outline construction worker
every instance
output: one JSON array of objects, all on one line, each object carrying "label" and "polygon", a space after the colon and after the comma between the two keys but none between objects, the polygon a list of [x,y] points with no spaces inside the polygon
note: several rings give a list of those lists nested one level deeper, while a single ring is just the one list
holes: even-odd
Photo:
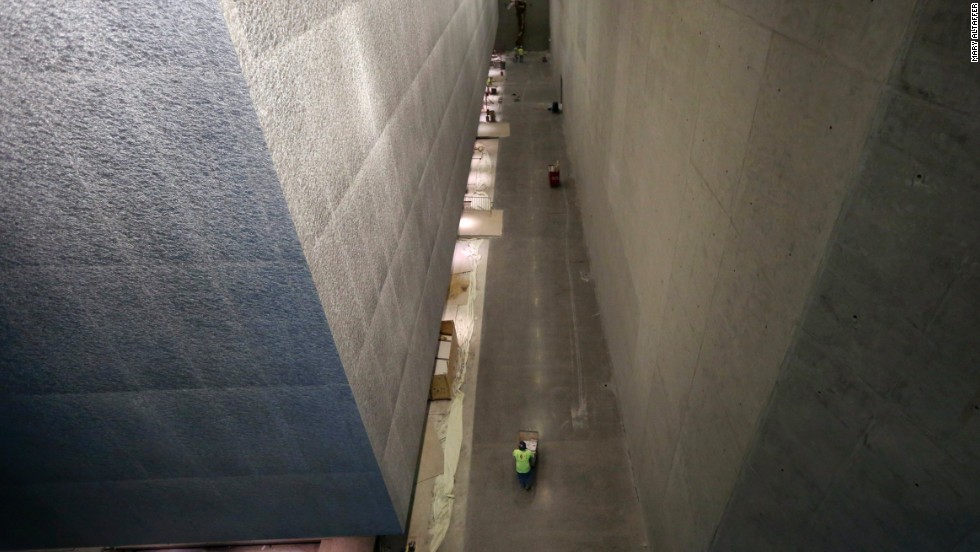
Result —
[{"label": "construction worker", "polygon": [[523,63],[524,59],[525,51],[522,45],[518,45],[515,50],[515,56],[517,61]]},{"label": "construction worker", "polygon": [[520,441],[517,449],[512,452],[516,462],[516,471],[519,482],[524,490],[530,490],[532,483],[532,472],[534,464],[535,453],[527,449],[525,441]]}]

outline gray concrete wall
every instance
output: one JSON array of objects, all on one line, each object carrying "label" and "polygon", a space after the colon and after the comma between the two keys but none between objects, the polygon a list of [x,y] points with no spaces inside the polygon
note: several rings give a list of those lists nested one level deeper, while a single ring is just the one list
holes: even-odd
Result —
[{"label": "gray concrete wall", "polygon": [[[972,238],[957,235],[969,226],[930,230],[944,207],[920,214],[904,243],[897,232],[908,214],[874,205],[880,223],[855,229],[858,236],[873,229],[895,251],[909,251],[912,234],[923,251],[943,250],[935,270],[935,256],[914,263],[854,261],[854,250],[868,253],[878,245],[842,233],[829,242],[850,190],[886,177],[872,168],[897,163],[924,141],[917,132],[928,132],[941,150],[969,148],[968,131],[941,130],[952,111],[932,108],[930,102],[952,107],[962,127],[971,130],[976,73],[963,72],[968,53],[965,7],[937,1],[921,17],[935,32],[904,54],[918,9],[914,0],[886,3],[711,0],[604,3],[568,0],[552,2],[553,50],[564,82],[565,128],[572,155],[572,171],[582,190],[586,231],[636,479],[653,549],[698,550],[709,549],[742,470],[767,465],[755,444],[777,429],[798,439],[768,445],[818,463],[816,451],[797,450],[807,421],[827,411],[795,408],[796,418],[763,417],[781,369],[817,359],[799,327],[808,298],[831,284],[833,277],[816,278],[824,261],[852,263],[838,271],[848,280],[869,264],[879,271],[917,267],[892,279],[917,287],[966,285]],[[934,295],[868,314],[864,333],[826,336],[824,354],[839,360],[842,354],[884,378],[886,404],[924,400],[918,411],[929,410],[941,392],[915,393],[911,369],[904,377],[893,374],[896,349],[873,359],[860,351],[906,341],[887,318],[915,319],[915,310],[937,305]],[[893,451],[868,456],[835,481],[839,508],[852,496],[842,492],[861,475],[898,461],[895,432],[917,424],[919,436],[976,431],[937,417],[916,421],[908,417],[871,433]],[[748,490],[769,471],[743,479],[744,501],[732,504],[717,547],[737,547],[743,526],[754,521],[737,509],[770,498],[763,513],[785,513],[778,496]],[[915,519],[915,508],[902,504],[882,482],[864,481],[882,490],[864,503],[864,518],[832,513],[860,524],[871,516],[884,516],[877,530]],[[958,516],[973,513],[973,495],[962,487],[978,480],[960,466],[953,478],[962,493],[954,508]],[[951,375],[927,379],[931,387],[971,378],[965,364],[934,361]],[[967,175],[974,166],[954,155],[950,174]],[[851,260],[835,261],[842,240],[849,239]],[[875,410],[869,405],[851,403],[857,421]],[[962,212],[976,205],[962,198],[948,200]],[[934,346],[957,355],[964,347],[943,343]],[[933,42],[961,49],[956,60]],[[911,449],[912,458],[933,458],[926,449]],[[889,78],[904,65],[913,77]],[[783,403],[796,405],[797,395],[784,391]],[[962,417],[971,412],[961,400],[955,407]],[[943,240],[959,244],[960,249],[942,249]],[[934,457],[955,458],[957,448]],[[817,302],[806,319],[818,316]],[[802,466],[793,473],[805,480]],[[933,530],[923,522],[915,530]]]},{"label": "gray concrete wall", "polygon": [[94,3],[15,2],[0,6],[0,448],[0,549],[295,538],[399,531],[399,518],[383,480],[294,227],[219,6],[209,1],[164,4],[120,0]]},{"label": "gray concrete wall", "polygon": [[968,4],[932,0],[921,4],[907,54],[900,59],[879,106],[881,121],[869,139],[859,177],[849,195],[791,351],[776,386],[758,440],[747,459],[714,545],[717,550],[862,550],[955,551],[977,550],[980,543],[980,276],[980,69],[970,64]]},{"label": "gray concrete wall", "polygon": [[425,408],[439,325],[447,291],[451,261],[496,20],[496,5],[488,0],[381,0],[370,2],[268,2],[224,0],[222,5],[283,190],[378,462],[402,523],[407,513],[424,425]]}]

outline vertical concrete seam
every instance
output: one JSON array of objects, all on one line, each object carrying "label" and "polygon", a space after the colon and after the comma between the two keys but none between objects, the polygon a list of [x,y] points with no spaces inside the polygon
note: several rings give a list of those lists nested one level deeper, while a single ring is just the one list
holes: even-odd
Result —
[{"label": "vertical concrete seam", "polygon": [[735,209],[738,204],[738,199],[744,188],[743,184],[744,178],[745,161],[749,154],[748,147],[752,142],[753,135],[756,133],[756,120],[759,106],[762,100],[762,88],[766,82],[769,63],[773,48],[773,39],[777,32],[764,26],[762,27],[769,30],[769,39],[767,47],[766,59],[763,66],[760,84],[760,89],[756,96],[756,100],[751,119],[752,123],[750,127],[748,136],[746,138],[746,150],[743,154],[739,167],[738,177],[732,199],[732,204],[725,211],[734,227],[735,213]]},{"label": "vertical concrete seam", "polygon": [[[761,91],[756,97],[749,134],[746,139],[746,150],[743,154],[740,166],[735,192],[732,197],[733,205],[728,209],[724,211],[728,216],[732,228],[733,238],[737,238],[739,231],[734,222],[734,209],[738,202],[737,200],[743,189],[745,159],[748,155],[748,147],[756,130],[756,121],[758,110],[762,95]],[[755,436],[747,449],[743,451],[738,473],[733,483],[721,515],[714,527],[709,544],[709,549],[713,547],[718,537],[718,532],[728,515],[733,497],[741,481],[745,476],[746,459],[750,456],[754,448]],[[762,70],[760,86],[764,85],[773,48],[773,37],[776,32],[766,26],[759,24],[764,28],[769,30],[769,38],[766,57]],[[719,285],[718,278],[721,266],[729,252],[727,243],[726,250],[722,253],[709,306],[714,304]],[[704,343],[704,335],[702,335],[699,345],[697,361],[695,367],[695,374],[692,378],[692,385],[695,376],[700,369],[700,361]],[[759,420],[763,419],[769,403],[760,414],[756,421],[756,434],[759,430]],[[682,426],[686,423],[691,406],[688,399],[685,414],[685,421]]]},{"label": "vertical concrete seam", "polygon": [[930,0],[917,0],[905,30],[905,34],[901,45],[890,69],[885,81],[888,86],[892,87],[894,82],[899,78],[905,62],[911,49],[912,44],[916,28],[923,15],[925,8],[925,4]]},{"label": "vertical concrete seam", "polygon": [[[851,465],[859,450],[867,444],[868,435],[870,430],[875,424],[876,420],[872,418],[863,433],[861,439],[856,442],[849,453],[846,459],[840,463],[834,471],[830,481],[836,480],[837,475],[842,472]],[[814,513],[819,510],[826,501],[831,492],[832,485],[827,485],[813,509]],[[814,526],[814,517],[811,516],[807,523],[807,531]]]}]

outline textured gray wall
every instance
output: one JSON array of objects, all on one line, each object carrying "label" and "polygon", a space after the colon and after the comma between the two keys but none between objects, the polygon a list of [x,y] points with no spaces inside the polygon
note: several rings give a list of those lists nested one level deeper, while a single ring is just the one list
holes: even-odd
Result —
[{"label": "textured gray wall", "polygon": [[881,123],[870,138],[860,176],[847,201],[786,367],[781,373],[757,443],[749,457],[717,537],[717,550],[850,550],[965,551],[980,548],[980,276],[980,69],[968,63],[969,29],[966,3],[934,1],[922,3],[908,54],[900,61],[881,101]]},{"label": "textured gray wall", "polygon": [[[871,539],[904,523],[904,533],[930,535],[947,528],[961,538],[969,519],[975,522],[977,477],[965,452],[976,446],[976,354],[962,340],[976,331],[976,317],[963,305],[975,281],[975,142],[976,71],[969,72],[965,3],[935,2],[920,16],[915,2],[800,2],[785,0],[614,1],[552,1],[553,50],[564,82],[565,122],[574,173],[581,184],[587,236],[638,486],[653,549],[700,550],[709,548],[742,471],[746,471],[717,543],[718,549],[806,549],[805,540],[780,547],[758,536],[770,530],[794,540],[797,524],[813,519],[818,531],[848,519],[850,533],[867,526]],[[931,31],[917,38],[900,79],[889,80],[919,17]],[[829,408],[806,390],[836,383],[845,397]],[[840,367],[862,366],[865,386],[847,390]],[[922,481],[902,495],[914,469],[925,470],[936,484],[927,491]],[[830,238],[847,197],[857,187],[850,212],[832,243]],[[873,450],[844,462],[839,453],[866,441]],[[766,407],[783,366],[787,380],[765,419]],[[948,503],[940,518],[917,517],[921,508]],[[822,424],[840,431],[825,442],[813,441]],[[926,162],[944,166],[942,175],[910,167]],[[802,330],[798,330],[809,296],[815,297]],[[830,466],[845,468],[839,475],[813,471]],[[874,422],[876,412],[890,410],[888,422]],[[842,319],[826,322],[828,303]],[[878,407],[862,401],[874,389]],[[843,428],[834,426],[834,415],[846,417]],[[752,516],[778,516],[770,525]],[[937,302],[948,287],[949,304]],[[959,382],[958,394],[941,397]],[[824,261],[831,267],[817,280]],[[957,487],[958,498],[943,494]]]},{"label": "textured gray wall", "polygon": [[0,548],[14,548],[287,538],[398,531],[399,523],[337,352],[218,4],[202,0],[175,4],[118,0],[94,3],[14,2],[0,6],[0,335]]},{"label": "textured gray wall", "polygon": [[438,330],[447,290],[451,261],[496,20],[496,6],[491,0],[380,0],[369,2],[275,2],[223,0],[222,5],[294,221],[372,445],[400,519],[407,515],[424,425],[425,408]]}]

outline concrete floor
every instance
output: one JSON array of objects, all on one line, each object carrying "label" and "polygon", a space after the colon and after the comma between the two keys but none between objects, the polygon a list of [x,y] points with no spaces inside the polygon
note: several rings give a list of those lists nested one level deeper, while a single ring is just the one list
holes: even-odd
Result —
[{"label": "concrete floor", "polygon": [[[549,68],[539,53],[528,55],[526,64],[508,63],[503,105],[498,108],[499,120],[511,123],[511,137],[501,140],[494,207],[505,210],[507,224],[503,236],[491,240],[480,352],[465,529],[465,551],[498,551],[520,545],[538,550],[645,550],[641,519],[614,389],[582,232],[574,182],[569,177],[560,117],[547,110],[556,95]],[[511,455],[519,428],[537,430],[541,434],[540,457],[534,489],[527,493],[518,486]],[[547,165],[560,159],[567,175],[560,189],[548,188]]]}]

